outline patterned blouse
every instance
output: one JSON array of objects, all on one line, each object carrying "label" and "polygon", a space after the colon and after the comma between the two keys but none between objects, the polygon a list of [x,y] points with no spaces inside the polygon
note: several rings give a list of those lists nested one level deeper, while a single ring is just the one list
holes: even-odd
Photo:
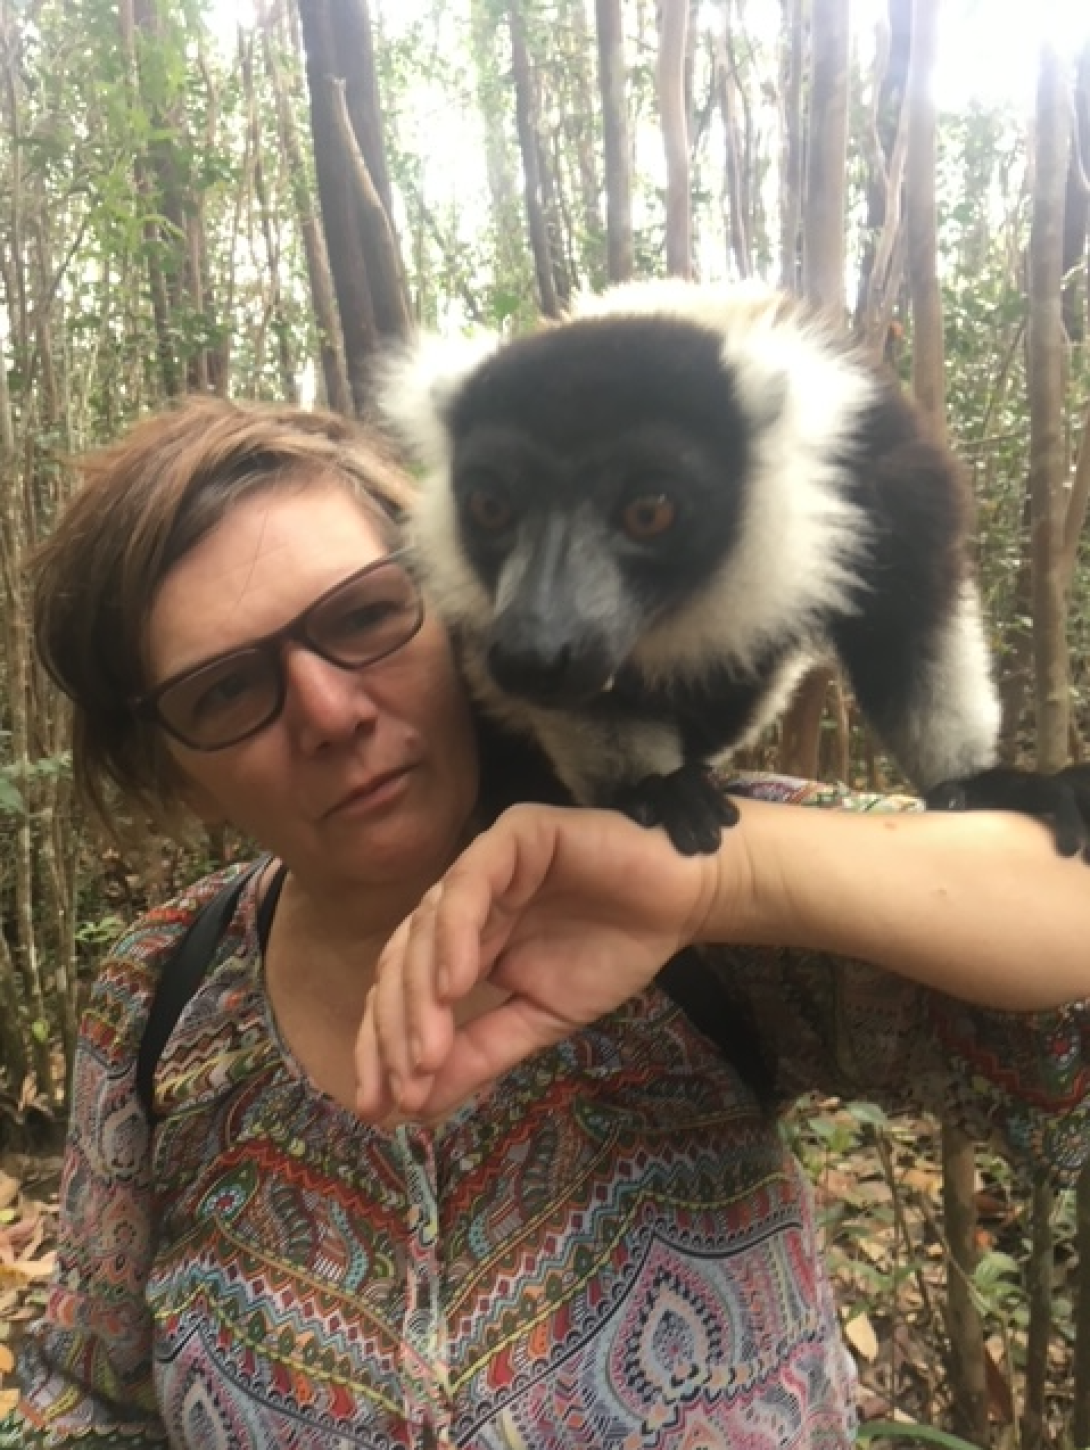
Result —
[{"label": "patterned blouse", "polygon": [[[114,950],[93,990],[77,1053],[57,1271],[45,1317],[23,1347],[23,1399],[5,1443],[27,1447],[170,1445],[188,1450],[399,1450],[403,1447],[550,1450],[698,1446],[705,1450],[840,1450],[853,1440],[853,1376],[822,1267],[808,1188],[770,1116],[723,1057],[657,987],[521,1066],[438,1129],[377,1130],[313,1088],[280,1038],[264,989],[252,882],[247,888],[214,965],[181,1017],[156,1074],[157,1127],[152,1135],[134,1093],[135,1058],[157,970],[198,907],[225,878],[221,872],[143,919]],[[1073,1176],[1090,1146],[1090,1003],[1042,1014],[990,1013],[862,966],[773,951],[717,953],[716,966],[778,1068],[777,1091],[786,1098],[810,1088],[961,1111],[970,1130],[998,1132],[1011,1148]],[[767,777],[743,783],[751,794],[863,809],[908,806]]]}]

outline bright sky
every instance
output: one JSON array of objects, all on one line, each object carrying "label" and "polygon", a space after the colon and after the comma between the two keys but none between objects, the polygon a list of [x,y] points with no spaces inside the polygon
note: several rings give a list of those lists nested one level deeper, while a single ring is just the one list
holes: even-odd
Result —
[{"label": "bright sky", "polygon": [[[987,104],[1006,100],[1020,107],[1032,106],[1036,77],[1036,60],[1041,40],[1047,38],[1073,58],[1090,35],[1090,0],[941,0],[939,65],[936,81],[941,108],[957,109],[971,98]],[[213,28],[231,40],[237,23],[252,24],[255,0],[210,0]],[[373,9],[382,13],[384,26],[393,33],[424,13],[428,0],[373,0]],[[852,23],[861,39],[872,32],[876,17],[886,10],[888,0],[851,0]],[[746,9],[747,24],[759,24],[765,14],[778,27],[780,9],[751,0]],[[709,19],[722,13],[719,4],[708,3]],[[593,8],[587,0],[589,23],[593,26]]]},{"label": "bright sky", "polygon": [[[986,104],[1007,100],[1026,110],[1033,106],[1039,49],[1046,38],[1073,59],[1090,36],[1090,3],[1086,0],[943,0],[940,17],[939,58],[936,86],[941,109],[955,109],[972,97]],[[853,0],[860,11],[871,9],[877,0]]]}]

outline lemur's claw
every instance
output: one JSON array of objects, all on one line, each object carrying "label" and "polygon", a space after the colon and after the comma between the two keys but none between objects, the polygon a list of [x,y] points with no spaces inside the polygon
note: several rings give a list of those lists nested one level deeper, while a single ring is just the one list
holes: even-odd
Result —
[{"label": "lemur's claw", "polygon": [[702,764],[688,763],[667,775],[651,775],[617,794],[610,803],[647,829],[659,826],[665,829],[676,849],[683,855],[713,854],[719,847],[722,831],[736,824],[739,818],[737,806],[719,787],[709,769]]}]

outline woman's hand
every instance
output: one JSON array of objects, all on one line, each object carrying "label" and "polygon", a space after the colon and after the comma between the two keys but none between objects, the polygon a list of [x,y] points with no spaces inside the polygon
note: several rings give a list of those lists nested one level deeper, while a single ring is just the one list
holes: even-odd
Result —
[{"label": "woman's hand", "polygon": [[680,857],[663,832],[644,830],[616,812],[518,805],[472,843],[393,936],[381,956],[357,1046],[358,1105],[361,1116],[377,1122],[392,1116],[437,1119],[526,1057],[600,1017],[643,989],[676,951],[698,937],[718,884],[717,857]]}]

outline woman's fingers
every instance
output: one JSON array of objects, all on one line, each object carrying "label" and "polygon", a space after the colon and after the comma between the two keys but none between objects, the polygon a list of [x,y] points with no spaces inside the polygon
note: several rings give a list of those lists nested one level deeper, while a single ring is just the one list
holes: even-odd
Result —
[{"label": "woman's fingers", "polygon": [[548,1014],[519,996],[514,996],[481,1013],[460,1027],[452,1043],[451,1050],[441,1069],[423,1085],[422,1097],[414,1110],[426,1119],[444,1117],[453,1109],[492,1085],[506,1073],[538,1051],[570,1035],[572,1024]]},{"label": "woman's fingers", "polygon": [[455,1028],[454,1005],[473,988],[480,970],[480,917],[487,912],[487,898],[469,882],[463,898],[455,891],[446,919],[441,910],[445,893],[441,884],[427,893],[414,913],[400,924],[380,954],[357,1045],[358,1104],[368,1118],[383,1116],[394,1106],[407,1113],[419,1107],[428,1090],[423,1085],[444,1062],[450,1050]]}]

